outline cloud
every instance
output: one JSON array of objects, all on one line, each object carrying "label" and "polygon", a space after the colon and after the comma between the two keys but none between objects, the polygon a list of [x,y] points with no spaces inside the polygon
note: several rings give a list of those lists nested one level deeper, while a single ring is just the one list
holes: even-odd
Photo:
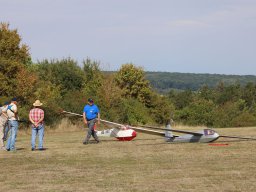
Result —
[{"label": "cloud", "polygon": [[207,27],[207,24],[205,22],[197,20],[192,20],[186,19],[188,20],[180,20],[170,21],[170,22],[166,24],[171,28],[176,28],[184,30],[182,29],[186,28],[189,29],[189,28],[191,29],[192,28],[196,29],[204,27]]},{"label": "cloud", "polygon": [[[255,26],[256,12],[256,3],[255,3],[251,5],[232,5],[224,9],[218,10],[215,12],[211,13],[208,15],[201,18],[202,20],[203,21],[209,25],[225,25],[229,26],[230,25],[240,25],[241,23],[254,24]],[[251,21],[255,21],[253,23],[249,22]]]}]

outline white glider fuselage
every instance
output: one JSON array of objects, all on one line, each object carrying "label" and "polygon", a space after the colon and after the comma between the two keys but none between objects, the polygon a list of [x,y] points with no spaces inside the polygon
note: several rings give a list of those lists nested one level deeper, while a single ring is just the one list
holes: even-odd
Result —
[{"label": "white glider fuselage", "polygon": [[122,129],[117,128],[114,128],[110,129],[99,131],[96,132],[97,136],[102,137],[114,137],[119,140],[122,141],[129,141],[135,138],[137,134],[133,129],[126,128]]},{"label": "white glider fuselage", "polygon": [[196,142],[205,143],[212,142],[218,139],[220,135],[213,130],[209,129],[205,129],[197,132],[195,132],[201,134],[203,135],[199,135],[185,134],[180,136],[166,137],[166,141],[169,142],[187,143],[188,142]]}]

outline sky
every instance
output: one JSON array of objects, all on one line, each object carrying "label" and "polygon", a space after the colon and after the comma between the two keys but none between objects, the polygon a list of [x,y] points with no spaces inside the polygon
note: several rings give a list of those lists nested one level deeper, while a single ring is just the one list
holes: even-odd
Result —
[{"label": "sky", "polygon": [[0,22],[8,22],[11,29],[17,29],[22,38],[22,43],[30,46],[30,53],[34,62],[40,61],[44,59],[61,59],[70,57],[74,59],[81,65],[83,60],[88,57],[99,62],[103,70],[119,70],[123,64],[131,63],[142,68],[146,71],[223,74],[246,75],[256,75],[256,0],[22,0],[0,0]]}]

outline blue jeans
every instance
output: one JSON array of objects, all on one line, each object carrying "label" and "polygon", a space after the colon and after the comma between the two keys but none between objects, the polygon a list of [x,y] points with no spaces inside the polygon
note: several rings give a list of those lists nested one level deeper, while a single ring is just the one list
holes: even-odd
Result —
[{"label": "blue jeans", "polygon": [[36,147],[36,137],[38,133],[38,147],[39,149],[43,149],[43,145],[44,131],[44,125],[42,124],[37,127],[37,128],[32,126],[31,144],[32,149],[35,149]]},{"label": "blue jeans", "polygon": [[10,132],[7,142],[6,148],[7,150],[11,150],[11,151],[15,150],[15,144],[17,135],[18,127],[18,121],[10,120],[8,122],[10,130]]}]

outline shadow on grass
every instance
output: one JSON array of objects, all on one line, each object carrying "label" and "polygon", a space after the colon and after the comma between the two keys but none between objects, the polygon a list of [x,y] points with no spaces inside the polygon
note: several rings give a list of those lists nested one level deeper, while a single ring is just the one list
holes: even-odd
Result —
[{"label": "shadow on grass", "polygon": [[35,151],[45,151],[49,149],[47,148],[44,148],[40,149],[35,149]]},{"label": "shadow on grass", "polygon": [[[16,151],[21,151],[28,150],[28,148],[16,148]],[[49,149],[47,148],[44,148],[40,149],[36,149],[33,151],[44,151]]]},{"label": "shadow on grass", "polygon": [[17,152],[18,151],[26,150],[26,148],[16,148]]},{"label": "shadow on grass", "polygon": [[[158,139],[152,138],[154,139],[134,139],[129,141],[125,140],[120,140],[116,139],[110,140],[100,140],[100,143],[109,143],[124,142],[131,142],[133,143],[139,141],[151,141],[164,140],[161,138],[156,138]],[[89,144],[97,144],[96,141],[89,141]]]}]

